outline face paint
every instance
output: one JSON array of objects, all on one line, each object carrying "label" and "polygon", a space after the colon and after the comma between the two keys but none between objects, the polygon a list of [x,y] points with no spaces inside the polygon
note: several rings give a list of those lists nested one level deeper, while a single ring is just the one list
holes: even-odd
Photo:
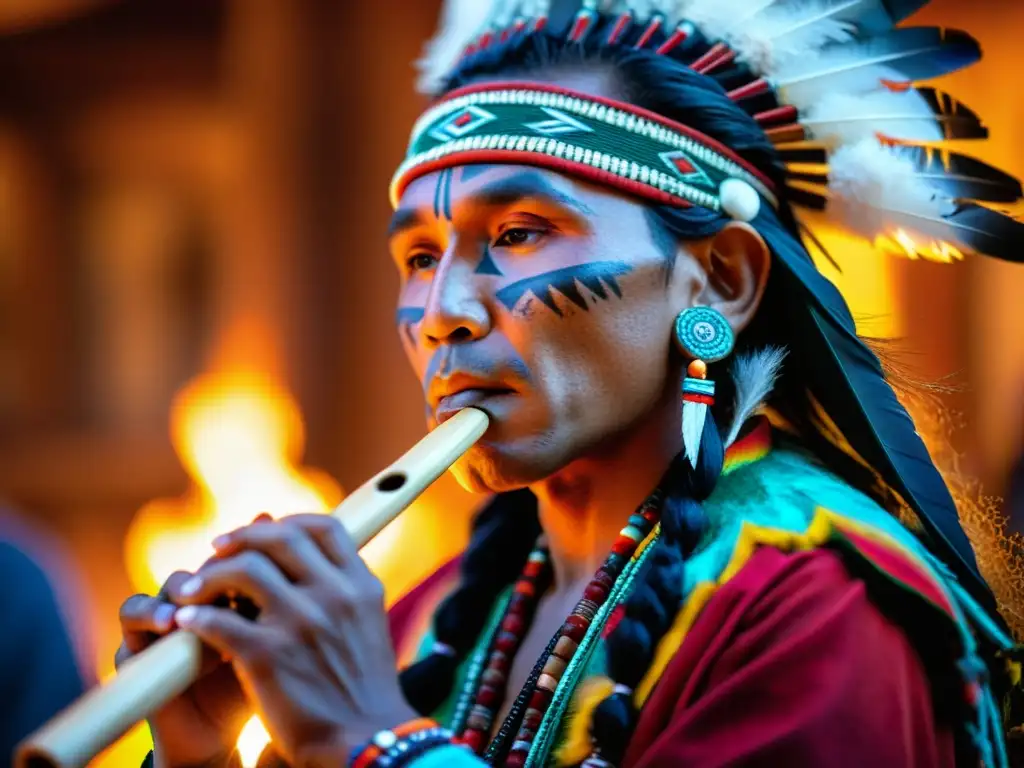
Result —
[{"label": "face paint", "polygon": [[480,262],[475,269],[476,274],[503,276],[503,273],[494,261],[489,247],[485,245],[483,249],[483,254]]},{"label": "face paint", "polygon": [[622,291],[617,278],[634,270],[628,263],[616,261],[602,261],[562,268],[521,280],[496,292],[496,297],[509,311],[513,311],[521,299],[528,294],[532,294],[561,318],[564,314],[555,301],[555,292],[561,294],[584,311],[589,311],[587,301],[578,284],[582,285],[601,300],[608,300],[607,286],[618,298],[622,298]]},{"label": "face paint", "polygon": [[463,167],[460,176],[460,180],[463,184],[481,174],[488,172],[494,168],[494,166],[489,164],[479,164],[475,165],[468,165]]},{"label": "face paint", "polygon": [[[479,407],[492,417],[489,432],[454,468],[455,475],[469,488],[485,491],[507,490],[544,478],[651,413],[652,405],[665,397],[671,357],[672,322],[677,311],[664,282],[665,254],[651,234],[643,203],[548,171],[519,166],[466,167],[422,177],[406,188],[392,223],[391,253],[402,275],[400,302],[404,309],[423,305],[423,314],[414,316],[401,310],[398,322],[414,320],[417,344],[403,344],[422,386],[431,425],[463,407]],[[410,255],[428,254],[432,261],[410,270]],[[544,321],[548,314],[559,322]]]},{"label": "face paint", "polygon": [[401,307],[396,310],[396,324],[399,329],[414,346],[416,343],[416,337],[412,327],[414,325],[422,320],[424,316],[424,309],[417,307]]},{"label": "face paint", "polygon": [[451,180],[453,173],[453,169],[446,169],[440,172],[434,195],[434,212],[435,218],[451,221],[452,217],[451,206]]}]

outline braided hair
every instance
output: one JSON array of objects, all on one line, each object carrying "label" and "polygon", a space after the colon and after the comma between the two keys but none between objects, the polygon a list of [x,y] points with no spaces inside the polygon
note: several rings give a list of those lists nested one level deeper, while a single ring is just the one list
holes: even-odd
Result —
[{"label": "braided hair", "polygon": [[[611,46],[604,45],[611,22],[602,18],[581,43],[568,42],[561,25],[550,22],[543,32],[518,33],[467,58],[450,78],[447,91],[493,77],[555,78],[561,70],[590,68],[606,71],[620,99],[685,124],[725,145],[780,184],[783,170],[770,141],[752,118],[725,95],[740,75],[734,66],[712,77],[695,73],[669,55],[655,55],[661,32],[643,49],[632,48],[643,29],[633,29]],[[667,474],[660,536],[640,578],[624,606],[623,617],[608,638],[608,672],[616,687],[592,712],[591,735],[599,760],[611,765],[621,763],[638,717],[631,692],[639,685],[683,601],[683,572],[687,558],[699,547],[708,525],[702,503],[712,492],[724,465],[724,447],[718,425],[732,422],[732,382],[723,363],[715,363],[708,373],[718,386],[719,395],[705,422],[697,467],[678,455]],[[500,495],[481,515],[462,566],[462,583],[437,612],[434,627],[441,648],[403,673],[402,684],[409,701],[424,714],[436,709],[451,693],[455,669],[477,639],[488,609],[500,591],[515,579],[538,532],[536,502],[528,492]],[[737,352],[773,344],[791,348],[790,363],[777,382],[769,403],[835,473],[884,504],[890,502],[870,472],[833,445],[813,419],[801,361],[812,358],[794,348],[793,292],[801,290],[799,282],[783,270],[773,270],[756,319],[738,339]],[[647,203],[645,210],[653,236],[672,265],[680,242],[712,237],[731,221],[723,215],[702,207],[681,208]],[[799,239],[793,214],[784,203],[778,211],[764,204],[753,223],[774,255],[784,251],[812,263]],[[696,33],[679,52],[692,58],[692,46],[710,45]]]}]

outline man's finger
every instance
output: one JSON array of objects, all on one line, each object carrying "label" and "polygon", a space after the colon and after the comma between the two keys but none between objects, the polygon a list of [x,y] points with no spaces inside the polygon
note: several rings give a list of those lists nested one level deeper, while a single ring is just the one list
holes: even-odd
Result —
[{"label": "man's finger", "polygon": [[285,521],[298,525],[308,532],[329,560],[335,565],[341,567],[362,563],[361,559],[358,554],[358,548],[342,524],[332,516],[320,514],[297,514],[284,519]]},{"label": "man's finger", "polygon": [[295,581],[306,582],[329,577],[333,574],[334,567],[309,534],[303,527],[286,521],[255,523],[214,539],[214,545],[220,558],[224,558],[244,550],[254,550],[262,553],[272,560],[288,577]]},{"label": "man's finger", "polygon": [[174,605],[162,599],[140,594],[131,597],[122,604],[119,615],[120,622],[123,630],[129,632],[150,632],[158,634],[164,633],[173,628]]},{"label": "man's finger", "polygon": [[175,615],[175,621],[181,628],[194,634],[223,657],[245,659],[258,653],[262,642],[260,626],[240,616],[232,610],[205,605],[190,605],[178,609]]},{"label": "man's finger", "polygon": [[161,587],[157,597],[167,599],[173,599],[181,585],[191,578],[192,574],[187,571],[174,571],[165,581]]},{"label": "man's finger", "polygon": [[288,580],[277,566],[264,553],[253,550],[244,550],[235,555],[213,561],[199,570],[196,575],[187,581],[179,588],[177,598],[180,603],[189,605],[213,602],[218,597],[228,594],[237,594],[246,596],[265,609],[276,611],[289,608],[300,598],[297,588]]}]

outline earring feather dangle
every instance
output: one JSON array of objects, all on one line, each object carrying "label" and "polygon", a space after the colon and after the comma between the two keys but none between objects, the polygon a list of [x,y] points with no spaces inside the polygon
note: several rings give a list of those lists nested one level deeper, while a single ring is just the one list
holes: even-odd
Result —
[{"label": "earring feather dangle", "polygon": [[683,385],[682,432],[684,453],[691,466],[696,470],[702,436],[708,416],[708,408],[714,405],[715,383],[707,378],[707,364],[726,358],[731,353],[734,343],[734,335],[725,317],[715,310],[707,307],[691,307],[678,314],[675,323],[675,342],[681,353],[690,359]]}]

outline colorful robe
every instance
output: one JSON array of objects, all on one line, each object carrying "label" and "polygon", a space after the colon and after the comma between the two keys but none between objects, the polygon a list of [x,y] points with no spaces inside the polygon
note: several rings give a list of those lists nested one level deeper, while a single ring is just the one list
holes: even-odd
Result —
[{"label": "colorful robe", "polygon": [[[977,636],[1007,649],[1012,644],[910,532],[873,501],[834,476],[797,447],[783,443],[770,451],[771,431],[765,422],[729,451],[725,473],[706,507],[711,524],[703,542],[685,566],[684,603],[636,694],[642,712],[624,763],[631,768],[670,766],[903,766],[1006,765],[999,713],[977,650]],[[587,680],[605,672],[603,625],[628,593],[628,587],[599,614],[560,684],[530,753],[527,766],[573,766],[589,754]],[[429,615],[457,578],[458,560],[446,565],[394,607],[390,619],[401,659],[430,648]],[[499,598],[476,648],[461,666],[452,696],[433,716],[450,725],[466,704],[459,697],[469,675],[478,674],[505,601]],[[480,766],[482,762],[460,747],[438,749],[413,762],[415,768]],[[650,550],[650,541],[633,559],[637,569]]]}]

